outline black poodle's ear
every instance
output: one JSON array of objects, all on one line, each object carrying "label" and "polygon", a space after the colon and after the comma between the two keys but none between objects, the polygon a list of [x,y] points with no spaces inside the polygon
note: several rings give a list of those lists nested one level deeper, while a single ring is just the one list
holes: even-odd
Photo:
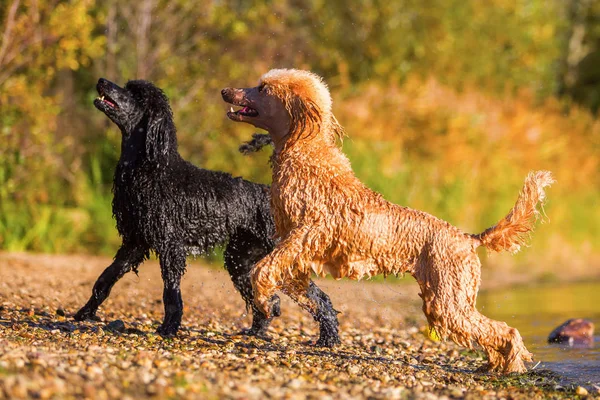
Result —
[{"label": "black poodle's ear", "polygon": [[139,132],[132,132],[133,135],[144,135],[145,156],[148,161],[161,164],[168,163],[169,158],[172,153],[177,151],[176,129],[173,121],[173,113],[170,107],[168,98],[162,90],[150,82],[142,80],[135,80],[127,82],[126,89],[130,91],[138,107],[143,113],[141,120],[137,123],[136,128]]},{"label": "black poodle's ear", "polygon": [[168,123],[168,119],[164,117],[156,119],[151,118],[148,124],[148,130],[146,134],[146,155],[149,160],[155,162],[169,154],[170,148],[170,127]]}]

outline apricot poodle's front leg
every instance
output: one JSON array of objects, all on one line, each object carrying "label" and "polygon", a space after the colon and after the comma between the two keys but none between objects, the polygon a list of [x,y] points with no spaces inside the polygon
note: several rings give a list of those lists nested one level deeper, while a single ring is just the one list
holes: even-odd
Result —
[{"label": "apricot poodle's front leg", "polygon": [[271,271],[279,266],[277,258],[270,255],[268,255],[256,264],[252,270],[251,279],[254,296],[254,303],[259,311],[265,315],[267,319],[271,319],[271,299],[275,293],[281,286],[280,273],[272,272]]},{"label": "apricot poodle's front leg", "polygon": [[291,231],[275,248],[272,252],[257,263],[253,268],[251,277],[254,295],[254,301],[257,307],[269,318],[271,317],[270,312],[271,308],[270,303],[271,299],[277,290],[281,288],[287,282],[295,280],[299,272],[298,268],[301,268],[311,260],[312,254],[310,248],[304,244],[310,241],[308,237],[309,228],[305,226]]}]

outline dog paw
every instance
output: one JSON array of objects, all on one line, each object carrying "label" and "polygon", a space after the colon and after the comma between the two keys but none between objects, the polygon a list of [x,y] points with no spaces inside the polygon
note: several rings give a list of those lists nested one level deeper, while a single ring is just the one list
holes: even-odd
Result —
[{"label": "dog paw", "polygon": [[257,330],[250,328],[248,329],[242,329],[239,333],[239,335],[256,337],[262,340],[270,342],[272,341],[272,337],[269,335],[263,330]]},{"label": "dog paw", "polygon": [[496,367],[490,364],[491,363],[486,363],[477,368],[476,368],[474,372],[479,374],[479,373],[483,374],[493,372],[496,370]]},{"label": "dog paw", "polygon": [[504,368],[502,372],[504,374],[510,374],[514,373],[519,374],[526,373],[527,369],[523,361],[521,360],[507,364]]},{"label": "dog paw", "polygon": [[321,347],[332,348],[336,346],[341,344],[341,342],[338,336],[328,336],[324,337],[320,337],[313,346],[317,347]]},{"label": "dog paw", "polygon": [[100,321],[100,318],[96,316],[95,312],[88,309],[84,308],[80,309],[73,317],[75,321],[79,321],[92,320],[97,322]]},{"label": "dog paw", "polygon": [[178,329],[178,327],[171,326],[163,324],[157,328],[156,333],[166,338],[171,338],[176,336]]}]

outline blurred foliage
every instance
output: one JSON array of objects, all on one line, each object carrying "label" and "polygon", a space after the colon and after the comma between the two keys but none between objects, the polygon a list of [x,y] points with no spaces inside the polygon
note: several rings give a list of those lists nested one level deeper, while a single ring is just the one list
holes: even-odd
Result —
[{"label": "blurred foliage", "polygon": [[548,214],[552,222],[534,235],[536,255],[560,243],[582,257],[600,251],[600,129],[593,113],[600,101],[600,74],[597,82],[584,68],[600,50],[600,0],[393,1],[358,0],[351,3],[325,0],[233,1],[141,0],[137,2],[38,0],[5,0],[0,7],[0,248],[9,250],[114,252],[118,242],[110,209],[112,174],[119,155],[120,132],[92,106],[97,78],[104,77],[123,85],[128,79],[151,79],[171,97],[182,155],[201,167],[224,170],[256,181],[269,182],[268,152],[245,158],[237,153],[237,145],[255,130],[227,121],[219,91],[224,86],[252,86],[261,74],[274,67],[308,68],[324,76],[332,89],[336,114],[350,136],[343,144],[359,177],[390,200],[433,213],[471,232],[480,231],[498,220],[511,207],[528,169],[551,168],[559,182],[549,192]]}]

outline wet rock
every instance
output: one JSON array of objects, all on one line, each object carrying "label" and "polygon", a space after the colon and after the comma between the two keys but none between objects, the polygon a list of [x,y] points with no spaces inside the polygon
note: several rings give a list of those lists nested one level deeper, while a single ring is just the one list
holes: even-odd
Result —
[{"label": "wet rock", "polygon": [[106,331],[110,332],[114,332],[123,333],[125,330],[125,325],[123,321],[119,320],[115,320],[106,325],[103,329]]},{"label": "wet rock", "polygon": [[65,311],[63,310],[65,309],[59,308],[56,310],[56,314],[59,316],[65,317],[66,315]]},{"label": "wet rock", "polygon": [[590,321],[585,319],[581,319],[570,319],[552,331],[548,338],[548,343],[566,343],[573,347],[575,345],[580,346],[589,346],[593,345],[594,324]]}]

